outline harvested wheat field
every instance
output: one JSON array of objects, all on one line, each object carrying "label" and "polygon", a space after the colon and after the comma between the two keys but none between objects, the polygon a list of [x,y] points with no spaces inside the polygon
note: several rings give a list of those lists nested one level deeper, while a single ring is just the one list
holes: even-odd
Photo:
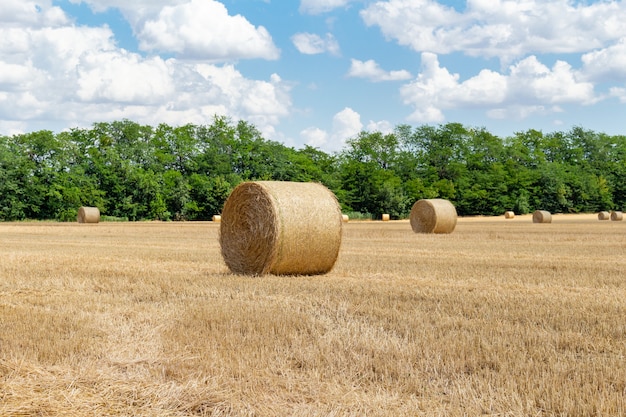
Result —
[{"label": "harvested wheat field", "polygon": [[576,216],[555,215],[551,224],[532,224],[532,216],[460,218],[453,234],[415,234],[408,221],[345,223],[338,261],[328,274],[317,276],[238,276],[230,274],[220,255],[217,223],[101,223],[94,225],[47,223],[0,223],[0,415],[85,416],[603,416],[626,415],[626,222],[598,222],[596,214]]}]

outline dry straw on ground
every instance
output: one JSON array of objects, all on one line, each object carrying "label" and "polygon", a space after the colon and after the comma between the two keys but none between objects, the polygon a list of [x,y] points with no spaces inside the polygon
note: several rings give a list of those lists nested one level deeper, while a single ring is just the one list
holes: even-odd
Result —
[{"label": "dry straw on ground", "polygon": [[598,214],[598,220],[609,220],[610,218],[610,213],[607,211],[600,211]]},{"label": "dry straw on ground", "polygon": [[457,213],[455,207],[450,201],[443,199],[423,199],[417,201],[413,206],[410,215],[410,223],[414,232],[419,233],[453,233],[457,222]]},{"label": "dry straw on ground", "polygon": [[390,219],[390,215],[388,214],[382,214],[382,218],[381,216],[382,221],[389,221]]},{"label": "dry straw on ground", "polygon": [[221,215],[213,215],[212,217],[212,221],[215,222],[220,222],[221,220]]},{"label": "dry straw on ground", "polygon": [[341,242],[342,226],[342,215],[335,195],[321,184],[272,181],[245,182],[236,187],[226,201],[222,212],[223,218],[220,227],[220,242],[223,259],[232,272],[242,274],[310,275],[328,273],[336,262]]},{"label": "dry straw on ground", "polygon": [[599,222],[595,214],[554,216],[561,227],[531,227],[524,221],[504,221],[501,216],[458,217],[458,228],[450,235],[415,235],[404,222],[361,221],[344,224],[339,258],[329,275],[293,278],[269,275],[259,279],[229,274],[220,254],[218,225],[207,222],[108,222],[86,229],[76,224],[48,222],[0,222],[0,416],[148,416],[152,417],[213,416],[297,417],[482,416],[489,417],[626,416],[626,283],[625,222]]},{"label": "dry straw on ground", "polygon": [[543,210],[536,210],[533,214],[533,223],[551,223],[552,219],[551,213],[547,211]]},{"label": "dry straw on ground", "polygon": [[515,213],[512,211],[506,211],[505,214],[505,219],[513,219],[515,217]]},{"label": "dry straw on ground", "polygon": [[79,208],[77,218],[78,223],[99,223],[100,219],[100,210],[96,207],[89,207],[83,206]]},{"label": "dry straw on ground", "polygon": [[614,221],[622,221],[623,219],[623,213],[620,211],[612,211],[610,215],[611,220]]}]

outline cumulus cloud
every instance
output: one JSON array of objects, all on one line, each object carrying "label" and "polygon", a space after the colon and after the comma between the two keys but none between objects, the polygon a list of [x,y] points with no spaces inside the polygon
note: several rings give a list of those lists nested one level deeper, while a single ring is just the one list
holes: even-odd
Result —
[{"label": "cumulus cloud", "polygon": [[68,20],[63,10],[58,7],[52,6],[50,1],[14,0],[3,0],[0,6],[0,22],[3,28],[14,27],[18,27],[25,24],[35,27],[56,26],[66,24]]},{"label": "cumulus cloud", "polygon": [[551,69],[543,64],[533,55],[510,67],[510,72],[507,78],[507,82],[510,92],[508,99],[521,98],[532,103],[532,101],[551,104],[572,103],[593,104],[597,99],[594,94],[593,84],[579,80],[579,75],[568,63],[558,59]]},{"label": "cumulus cloud", "polygon": [[163,7],[156,18],[144,22],[138,32],[139,46],[141,50],[175,53],[181,58],[220,60],[248,59],[252,58],[275,59],[279,58],[279,51],[275,46],[268,31],[263,26],[255,27],[242,15],[230,16],[225,6],[221,3],[211,0],[193,0],[181,5]]},{"label": "cumulus cloud", "polygon": [[362,61],[355,59],[351,59],[351,66],[348,72],[348,77],[363,78],[368,79],[373,82],[406,80],[411,78],[411,73],[405,70],[385,71],[373,60]]},{"label": "cumulus cloud", "polygon": [[462,108],[484,108],[490,117],[499,118],[511,113],[506,109],[513,109],[517,115],[527,115],[538,112],[555,111],[560,104],[573,103],[592,104],[598,100],[594,92],[593,84],[580,79],[580,75],[566,62],[558,61],[550,68],[543,64],[534,56],[526,58],[509,67],[508,73],[503,74],[488,70],[482,70],[477,75],[461,82],[459,74],[452,74],[447,69],[440,66],[437,55],[430,53],[422,53],[422,70],[415,80],[401,87],[400,92],[404,103],[413,107],[415,111],[409,116],[409,120],[419,122],[443,122],[445,110]]},{"label": "cumulus cloud", "polygon": [[293,35],[291,39],[294,45],[300,53],[309,55],[320,54],[327,52],[333,55],[339,55],[340,50],[339,45],[332,34],[328,33],[326,34],[325,39],[316,34],[306,33],[298,33]]},{"label": "cumulus cloud", "polygon": [[585,52],[591,49],[598,48],[623,36],[626,17],[626,3],[619,1],[605,1],[592,3],[563,0],[546,1],[538,0],[468,0],[464,11],[460,12],[433,0],[390,0],[374,2],[359,13],[367,26],[378,26],[384,35],[419,52],[429,52],[444,54],[460,51],[470,56],[497,57],[506,62],[529,54],[548,53],[566,53]]},{"label": "cumulus cloud", "polygon": [[181,5],[189,2],[189,0],[133,0],[132,2],[127,0],[68,0],[72,3],[85,3],[96,13],[104,12],[108,9],[114,8],[119,10],[122,14],[129,22],[135,31],[140,27],[141,23],[148,19],[154,18],[164,7]]},{"label": "cumulus cloud", "polygon": [[345,144],[347,140],[359,134],[363,128],[361,120],[360,114],[348,106],[334,115],[332,119],[332,126],[329,132],[316,127],[310,127],[305,129],[300,132],[300,136],[306,144],[331,152],[335,152],[341,150]]},{"label": "cumulus cloud", "polygon": [[319,128],[315,127],[310,127],[301,131],[300,134],[301,138],[303,138],[305,144],[317,148],[323,148],[327,144],[329,136],[327,132]]},{"label": "cumulus cloud", "polygon": [[158,57],[143,59],[136,54],[132,54],[125,51],[111,51],[84,55],[78,67],[78,87],[77,95],[80,100],[92,102],[108,101],[110,102],[156,104],[171,96],[175,90],[174,81],[171,76],[167,63]]},{"label": "cumulus cloud", "polygon": [[27,90],[32,86],[34,81],[41,78],[43,75],[38,69],[33,67],[31,63],[21,64],[13,64],[0,61],[0,89],[5,92],[14,91],[23,91]]},{"label": "cumulus cloud", "polygon": [[374,121],[370,120],[366,126],[366,130],[370,132],[380,132],[384,134],[387,134],[393,132],[394,128],[394,127],[390,122],[386,120],[378,121]]},{"label": "cumulus cloud", "polygon": [[131,26],[142,51],[173,54],[182,59],[228,61],[259,58],[270,60],[279,59],[280,51],[274,44],[270,34],[264,26],[256,27],[241,15],[230,15],[223,3],[215,0],[129,0],[70,0],[75,3],[86,3],[95,12],[102,12],[112,8],[118,9]]},{"label": "cumulus cloud", "polygon": [[360,114],[349,107],[346,107],[335,115],[333,118],[332,127],[332,135],[331,139],[337,142],[344,142],[348,139],[357,135],[361,132],[363,125],[360,119]]},{"label": "cumulus cloud", "polygon": [[[364,130],[360,114],[350,107],[346,107],[333,116],[330,133],[317,127],[310,127],[301,131],[300,136],[306,144],[323,150],[329,152],[335,152],[340,151],[344,147],[347,140],[355,137]],[[365,128],[366,131],[372,132],[377,131],[385,134],[393,132],[394,126],[387,120],[375,121],[370,120]]]},{"label": "cumulus cloud", "polygon": [[[3,126],[8,132],[25,127],[57,130],[73,126],[86,127],[95,122],[115,120],[126,118],[142,123],[154,125],[162,122],[176,125],[190,123],[202,124],[209,123],[216,114],[251,121],[267,138],[272,138],[279,120],[288,114],[291,108],[290,85],[274,73],[266,79],[247,79],[232,65],[206,61],[202,62],[154,56],[147,57],[117,47],[112,31],[106,26],[98,27],[76,26],[68,21],[63,25],[42,26],[37,19],[56,8],[38,2],[39,8],[27,8],[32,17],[24,16],[21,25],[0,26],[0,112]],[[3,2],[0,10],[8,10],[8,5],[15,6],[16,0]]]},{"label": "cumulus cloud", "polygon": [[603,49],[596,50],[582,55],[583,68],[582,72],[587,79],[600,82],[611,81],[626,81],[626,38],[621,38],[618,42]]}]

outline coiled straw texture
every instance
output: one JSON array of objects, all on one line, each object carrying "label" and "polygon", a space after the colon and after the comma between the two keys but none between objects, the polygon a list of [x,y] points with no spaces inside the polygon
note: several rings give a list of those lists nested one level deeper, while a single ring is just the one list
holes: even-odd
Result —
[{"label": "coiled straw texture", "polygon": [[440,234],[451,233],[454,231],[457,221],[457,214],[455,206],[449,201],[444,199],[423,199],[417,201],[413,206],[410,215],[410,223],[412,228],[415,233],[435,233]]},{"label": "coiled straw texture", "polygon": [[533,223],[551,223],[552,219],[551,213],[547,211],[543,210],[535,210],[537,211],[533,212],[533,218],[532,216]]},{"label": "coiled straw texture", "polygon": [[100,219],[100,210],[96,207],[87,207],[83,206],[79,208],[77,218],[78,223],[99,223]]},{"label": "coiled straw texture", "polygon": [[337,259],[341,241],[343,219],[340,207],[334,194],[321,184],[272,181],[256,181],[243,183],[236,187],[226,201],[222,213],[222,219],[220,225],[220,242],[223,259],[230,270],[238,274],[259,275],[269,273],[279,275],[307,275],[324,274],[331,270]]}]

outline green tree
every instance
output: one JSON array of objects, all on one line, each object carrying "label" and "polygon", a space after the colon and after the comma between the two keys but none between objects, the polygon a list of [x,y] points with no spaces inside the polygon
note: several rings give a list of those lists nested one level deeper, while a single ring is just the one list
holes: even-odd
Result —
[{"label": "green tree", "polygon": [[396,218],[406,216],[410,208],[410,200],[402,185],[402,179],[394,171],[398,166],[398,141],[395,134],[383,134],[379,132],[361,132],[357,137],[347,140],[347,147],[340,157],[340,175],[342,184],[344,204],[346,209],[371,214],[378,218],[382,213],[387,213]]}]

